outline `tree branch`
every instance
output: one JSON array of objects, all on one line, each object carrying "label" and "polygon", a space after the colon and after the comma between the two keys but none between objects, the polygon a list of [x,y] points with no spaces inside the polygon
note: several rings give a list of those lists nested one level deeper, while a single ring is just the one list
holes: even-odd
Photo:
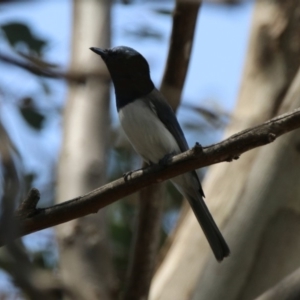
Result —
[{"label": "tree branch", "polygon": [[16,214],[20,217],[29,217],[30,215],[35,213],[37,208],[36,207],[40,199],[40,191],[34,188],[32,189],[31,189],[27,196],[22,202],[19,206],[16,212]]},{"label": "tree branch", "polygon": [[[168,57],[160,91],[167,98],[169,103],[175,112],[180,103],[181,96],[190,60],[198,13],[202,1],[192,2],[180,1],[176,0],[176,6],[173,13],[173,24],[170,42]],[[174,66],[176,66],[176,72],[174,72]]]},{"label": "tree branch", "polygon": [[99,79],[109,81],[108,73],[99,72],[87,73],[69,72],[65,73],[58,70],[53,70],[55,69],[48,67],[44,67],[47,63],[43,66],[36,64],[23,61],[4,54],[0,53],[0,61],[4,62],[8,64],[16,66],[25,70],[35,75],[48,78],[57,79],[64,79],[74,83],[85,83],[88,77],[98,77]]},{"label": "tree branch", "polygon": [[164,184],[157,184],[155,185],[151,185],[143,189],[139,193],[139,202],[138,223],[135,229],[136,231],[133,242],[134,247],[131,256],[131,263],[129,266],[127,285],[122,300],[131,300],[148,299],[148,295],[156,261],[156,257],[161,236],[160,233],[161,220],[163,209],[163,196],[165,192]]},{"label": "tree branch", "polygon": [[[163,181],[192,170],[218,163],[237,159],[241,154],[257,147],[271,143],[278,137],[290,131],[300,128],[300,107],[292,112],[281,115],[266,122],[258,126],[240,132],[219,143],[203,148],[198,144],[190,150],[175,156],[171,159],[166,166],[155,165],[132,173],[129,179],[121,178],[92,191],[87,194],[54,206],[46,208],[38,208],[27,217],[21,217],[16,213],[15,220],[18,230],[18,234],[11,238],[16,238],[90,214],[95,213],[100,209],[124,197],[137,191],[146,186]],[[5,228],[0,228],[0,245],[4,245]]]}]

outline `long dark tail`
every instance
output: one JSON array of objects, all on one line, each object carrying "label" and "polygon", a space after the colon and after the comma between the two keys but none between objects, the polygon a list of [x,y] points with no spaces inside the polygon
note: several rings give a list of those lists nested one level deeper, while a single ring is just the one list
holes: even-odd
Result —
[{"label": "long dark tail", "polygon": [[230,252],[229,248],[226,242],[217,226],[206,205],[203,199],[204,195],[201,185],[196,172],[192,171],[176,177],[171,179],[173,183],[177,188],[188,200],[198,221],[201,226],[204,233],[217,260],[222,261],[225,257],[229,256]]},{"label": "long dark tail", "polygon": [[218,261],[221,261],[230,254],[230,250],[227,244],[215,222],[208,209],[202,197],[200,196],[196,199],[189,197],[187,197],[191,207],[206,237],[215,256]]}]

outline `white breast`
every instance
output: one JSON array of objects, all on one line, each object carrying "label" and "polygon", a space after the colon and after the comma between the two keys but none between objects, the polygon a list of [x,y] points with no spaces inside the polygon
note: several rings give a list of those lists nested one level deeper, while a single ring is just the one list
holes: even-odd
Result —
[{"label": "white breast", "polygon": [[122,126],[129,140],[138,154],[142,156],[145,161],[150,162],[157,163],[167,154],[180,152],[178,145],[172,134],[167,129],[164,125],[158,118],[154,111],[149,108],[142,100],[136,100],[135,102],[131,103],[120,109],[119,114],[119,118]]}]

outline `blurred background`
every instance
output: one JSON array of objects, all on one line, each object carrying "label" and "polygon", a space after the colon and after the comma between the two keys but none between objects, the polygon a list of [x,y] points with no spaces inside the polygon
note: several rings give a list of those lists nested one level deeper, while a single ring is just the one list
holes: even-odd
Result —
[{"label": "blurred background", "polygon": [[[117,1],[101,0],[24,1],[0,1],[0,136],[2,165],[0,169],[1,186],[0,195],[5,199],[8,183],[12,185],[14,192],[9,194],[9,205],[3,200],[1,215],[7,209],[15,209],[33,186],[41,192],[40,207],[47,207],[81,195],[122,176],[126,172],[141,167],[142,161],[134,152],[120,128],[115,105],[114,92],[102,60],[89,50],[91,46],[106,48],[121,45],[129,46],[142,53],[150,64],[151,76],[155,84],[159,89],[164,74],[169,51],[174,9],[180,1],[121,0]],[[20,254],[13,254],[16,249],[3,248],[0,252],[0,299],[38,299],[42,297],[49,299],[119,299],[130,287],[126,287],[134,246],[133,241],[139,205],[138,195],[134,194],[114,203],[94,216],[87,217],[25,236],[18,247]],[[204,146],[215,143],[221,139],[232,117],[239,94],[250,36],[252,18],[255,5],[254,1],[207,1],[202,4],[196,22],[190,59],[177,113],[178,118],[191,148],[197,142]],[[158,263],[153,263],[155,271],[165,256],[187,210],[179,193],[167,182],[158,239]],[[179,71],[181,57],[167,67],[175,74]],[[191,299],[183,296],[172,297],[168,294],[160,299]],[[127,299],[143,299],[139,296],[127,296]],[[214,299],[197,295],[195,299]],[[206,170],[199,170],[201,179],[205,174]],[[187,1],[195,5],[196,1]],[[246,110],[251,110],[250,104]]]}]

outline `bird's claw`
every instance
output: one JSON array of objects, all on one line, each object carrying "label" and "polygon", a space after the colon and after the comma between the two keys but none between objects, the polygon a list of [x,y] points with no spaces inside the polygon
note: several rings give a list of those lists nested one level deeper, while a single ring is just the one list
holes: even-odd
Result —
[{"label": "bird's claw", "polygon": [[124,172],[123,177],[125,182],[127,182],[129,178],[134,171],[129,171],[125,173]]},{"label": "bird's claw", "polygon": [[167,166],[169,163],[171,159],[176,153],[168,153],[170,154],[166,154],[160,161],[159,159],[159,165],[163,166]]},{"label": "bird's claw", "polygon": [[130,176],[135,172],[143,170],[143,168],[141,168],[136,170],[130,171],[129,171],[123,174],[123,177],[125,181],[128,181]]}]

